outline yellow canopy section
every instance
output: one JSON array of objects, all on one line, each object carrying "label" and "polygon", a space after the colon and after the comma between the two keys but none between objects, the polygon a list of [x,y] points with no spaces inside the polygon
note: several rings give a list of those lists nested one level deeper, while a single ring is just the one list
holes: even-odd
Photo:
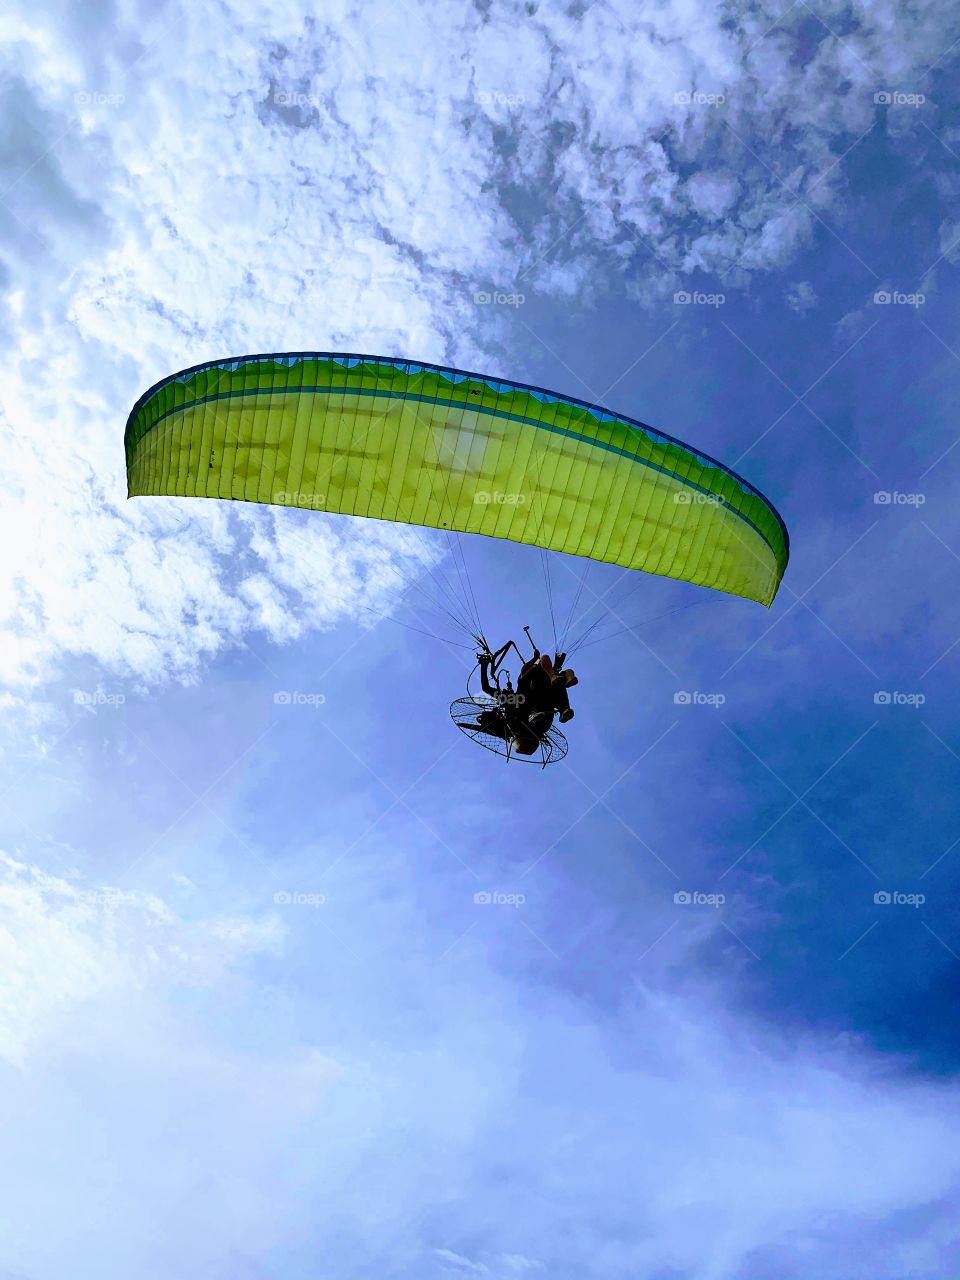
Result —
[{"label": "yellow canopy section", "polygon": [[285,505],[493,536],[675,578],[771,604],[788,560],[788,535],[777,511],[760,493],[722,465],[637,421],[543,390],[441,367],[373,356],[301,353],[251,356],[205,364],[172,376],[147,391],[129,415],[125,436],[129,496],[158,495],[209,497]]}]

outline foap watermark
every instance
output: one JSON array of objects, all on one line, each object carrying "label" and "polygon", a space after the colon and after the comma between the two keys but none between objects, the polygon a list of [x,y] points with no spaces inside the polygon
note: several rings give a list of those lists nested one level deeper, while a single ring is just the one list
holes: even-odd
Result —
[{"label": "foap watermark", "polygon": [[891,91],[876,91],[873,98],[875,105],[898,106],[906,106],[916,108],[923,106],[927,100],[923,93],[915,92]]},{"label": "foap watermark", "polygon": [[918,292],[906,292],[895,290],[877,290],[872,297],[874,305],[891,306],[910,306],[916,308],[925,304],[926,300],[925,294]]},{"label": "foap watermark", "polygon": [[326,507],[327,497],[326,492],[298,491],[277,491],[273,494],[272,502],[277,505],[295,506],[305,508],[322,509]]},{"label": "foap watermark", "polygon": [[874,893],[873,898],[874,905],[904,905],[916,908],[922,905],[927,901],[923,893],[905,893],[898,891],[879,891]]},{"label": "foap watermark", "polygon": [[674,305],[694,305],[718,307],[724,305],[726,298],[723,293],[679,290],[674,293],[673,298]]},{"label": "foap watermark", "polygon": [[76,900],[81,904],[112,909],[126,905],[132,905],[137,901],[134,893],[107,888],[98,890],[82,890],[77,893]]},{"label": "foap watermark", "polygon": [[527,100],[524,94],[516,92],[508,92],[500,90],[487,90],[476,92],[474,100],[476,105],[514,108],[523,106]]},{"label": "foap watermark", "polygon": [[289,107],[319,109],[323,100],[319,95],[290,90],[282,90],[274,93],[272,101],[274,105]]},{"label": "foap watermark", "polygon": [[895,690],[893,691],[876,691],[873,696],[874,704],[880,706],[906,706],[919,707],[924,705],[927,697],[922,693],[909,693]]},{"label": "foap watermark", "polygon": [[524,694],[513,691],[509,692],[501,692],[496,695],[497,705],[518,708],[525,704],[526,698]]},{"label": "foap watermark", "polygon": [[726,696],[718,692],[688,691],[681,690],[675,692],[673,696],[674,704],[680,706],[706,706],[719,707],[724,705],[726,701]]},{"label": "foap watermark", "polygon": [[524,305],[526,299],[523,293],[498,290],[491,291],[478,291],[474,293],[473,300],[476,305],[512,306],[517,307]]},{"label": "foap watermark", "polygon": [[326,699],[324,694],[299,691],[276,691],[273,697],[274,704],[281,706],[307,706],[316,709],[325,704]]},{"label": "foap watermark", "polygon": [[702,106],[715,107],[723,105],[727,99],[723,93],[711,93],[700,91],[679,91],[674,94],[674,104],[680,106]]},{"label": "foap watermark", "polygon": [[102,690],[88,691],[74,689],[72,692],[74,705],[93,709],[100,707],[115,707],[122,706],[126,700],[125,695],[121,693]]},{"label": "foap watermark", "polygon": [[273,897],[274,905],[285,905],[318,907],[326,903],[326,897],[323,893],[296,891],[277,891]]},{"label": "foap watermark", "polygon": [[673,502],[678,505],[722,505],[723,500],[717,495],[707,493],[683,491],[673,494]]},{"label": "foap watermark", "polygon": [[123,105],[126,100],[124,93],[111,93],[100,91],[83,90],[73,94],[75,105],[82,106],[115,107]]},{"label": "foap watermark", "polygon": [[926,501],[926,495],[918,492],[908,493],[897,491],[876,491],[873,496],[874,505],[906,506],[919,507],[924,505]]},{"label": "foap watermark", "polygon": [[516,907],[523,905],[526,901],[526,896],[522,893],[506,893],[499,891],[481,891],[473,894],[473,900],[476,905],[502,905]]},{"label": "foap watermark", "polygon": [[697,891],[676,891],[673,896],[674,905],[687,905],[721,907],[726,900],[724,893],[705,893]]},{"label": "foap watermark", "polygon": [[524,505],[528,499],[523,492],[508,492],[479,490],[475,493],[473,501],[478,505],[498,505],[515,506]]}]

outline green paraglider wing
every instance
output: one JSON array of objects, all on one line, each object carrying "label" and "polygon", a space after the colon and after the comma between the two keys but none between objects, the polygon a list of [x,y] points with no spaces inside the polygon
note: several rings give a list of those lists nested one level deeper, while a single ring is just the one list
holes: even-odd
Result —
[{"label": "green paraglider wing", "polygon": [[788,561],[788,534],[776,510],[761,494],[721,464],[638,422],[576,400],[522,385],[430,365],[373,356],[303,353],[251,356],[202,364],[161,381],[142,396],[128,418],[125,437],[129,495],[197,496],[294,506],[497,537],[675,578],[771,604]]}]

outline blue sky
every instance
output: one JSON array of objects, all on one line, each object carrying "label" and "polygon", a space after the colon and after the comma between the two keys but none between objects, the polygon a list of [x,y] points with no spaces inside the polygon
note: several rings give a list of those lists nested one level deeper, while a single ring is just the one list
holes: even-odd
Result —
[{"label": "blue sky", "polygon": [[[957,977],[960,589],[957,257],[960,245],[955,18],[935,3],[629,7],[354,5],[46,6],[15,4],[4,17],[0,167],[0,411],[5,429],[0,834],[0,1277],[308,1277],[788,1280],[863,1275],[939,1280],[960,1268]],[[397,608],[402,583],[450,551],[441,536],[302,512],[124,497],[122,429],[130,405],[152,381],[199,361],[248,351],[361,350],[457,365],[594,400],[678,436],[737,469],[776,503],[792,535],[792,562],[772,610],[656,578],[613,586],[614,608],[631,629],[580,653],[568,761],[541,773],[471,749],[448,722],[469,657],[375,616]],[[464,550],[490,636],[551,635],[539,557],[530,549],[468,540]],[[583,566],[555,558],[552,575],[565,613]],[[585,599],[618,576],[595,567]]]}]

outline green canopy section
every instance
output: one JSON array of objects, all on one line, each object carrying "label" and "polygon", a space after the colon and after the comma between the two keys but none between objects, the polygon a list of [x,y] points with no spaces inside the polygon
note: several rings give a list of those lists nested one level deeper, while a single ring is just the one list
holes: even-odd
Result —
[{"label": "green canopy section", "polygon": [[496,537],[687,581],[770,605],[788,562],[788,536],[778,512],[761,494],[721,464],[641,423],[577,400],[523,385],[435,366],[375,356],[299,353],[252,356],[203,364],[165,379],[144,394],[129,415],[125,436],[129,495],[208,497],[292,506]]}]

